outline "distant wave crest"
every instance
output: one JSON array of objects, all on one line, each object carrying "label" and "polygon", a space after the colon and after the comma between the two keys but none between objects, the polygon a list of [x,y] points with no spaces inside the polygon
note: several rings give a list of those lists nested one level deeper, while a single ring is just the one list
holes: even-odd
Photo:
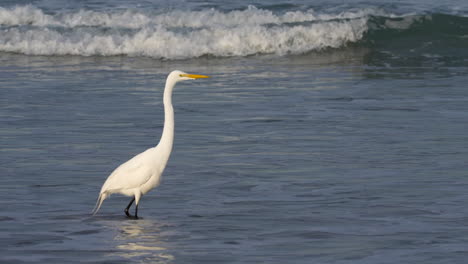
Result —
[{"label": "distant wave crest", "polygon": [[35,55],[81,55],[86,56],[101,55],[105,56],[112,55],[145,56],[170,59],[189,58],[206,55],[219,56],[245,56],[255,54],[275,54],[300,53],[328,48],[338,48],[350,42],[355,42],[362,38],[363,34],[367,29],[364,10],[333,15],[317,14],[311,10],[307,12],[290,12],[280,15],[253,7],[240,11],[233,11],[225,13],[212,9],[200,11],[174,11],[158,14],[145,13],[140,11],[130,10],[115,12],[102,12],[87,10],[81,10],[69,13],[46,14],[35,6],[16,6],[10,9],[0,8],[0,22],[2,34],[0,38],[0,51],[21,53]]},{"label": "distant wave crest", "polygon": [[277,14],[268,10],[259,9],[252,6],[244,10],[224,12],[213,9],[197,11],[173,11],[162,13],[139,10],[103,11],[79,10],[49,14],[31,5],[8,8],[0,8],[0,51],[20,53],[32,55],[58,55],[107,56],[117,55],[140,56],[168,59],[181,59],[197,57],[206,55],[223,57],[230,56],[246,56],[256,54],[298,54],[330,48],[338,48],[362,41],[371,28],[388,27],[400,27],[411,26],[412,21],[386,20],[376,26],[369,22],[372,17],[382,17],[393,18],[397,16],[378,9],[367,8],[332,14],[318,13],[313,10],[288,12],[281,14]]}]

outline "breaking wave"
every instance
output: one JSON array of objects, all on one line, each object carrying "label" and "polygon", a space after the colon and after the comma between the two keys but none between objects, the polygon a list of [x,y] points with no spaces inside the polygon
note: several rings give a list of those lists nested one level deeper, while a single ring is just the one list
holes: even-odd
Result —
[{"label": "breaking wave", "polygon": [[49,14],[31,5],[8,8],[0,8],[0,51],[36,55],[62,55],[103,56],[123,55],[130,56],[145,56],[164,59],[181,59],[198,57],[206,55],[222,57],[235,56],[247,56],[257,54],[298,54],[332,48],[340,48],[355,43],[361,43],[376,31],[389,30],[405,30],[412,27],[420,18],[413,16],[402,18],[379,9],[367,8],[332,14],[318,13],[313,10],[288,12],[278,14],[251,6],[244,10],[224,12],[213,9],[197,11],[174,11],[164,12],[137,10],[103,11],[81,10]]}]

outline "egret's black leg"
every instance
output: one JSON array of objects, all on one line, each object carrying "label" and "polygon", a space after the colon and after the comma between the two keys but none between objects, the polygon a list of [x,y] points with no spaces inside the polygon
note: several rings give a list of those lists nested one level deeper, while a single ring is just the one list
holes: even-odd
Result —
[{"label": "egret's black leg", "polygon": [[138,204],[136,204],[135,209],[135,219],[138,219],[137,212],[138,214]]},{"label": "egret's black leg", "polygon": [[125,214],[128,216],[126,217],[131,217],[131,215],[129,213],[129,209],[135,200],[135,196],[130,202],[126,208],[125,209]]}]

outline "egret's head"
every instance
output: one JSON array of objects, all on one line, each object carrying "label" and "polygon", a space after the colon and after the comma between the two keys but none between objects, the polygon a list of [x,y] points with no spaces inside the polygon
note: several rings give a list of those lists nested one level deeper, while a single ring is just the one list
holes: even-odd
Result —
[{"label": "egret's head", "polygon": [[189,74],[181,71],[175,70],[176,71],[172,71],[169,75],[168,78],[172,79],[176,82],[186,80],[190,80],[202,78],[209,78],[209,76],[194,74]]}]

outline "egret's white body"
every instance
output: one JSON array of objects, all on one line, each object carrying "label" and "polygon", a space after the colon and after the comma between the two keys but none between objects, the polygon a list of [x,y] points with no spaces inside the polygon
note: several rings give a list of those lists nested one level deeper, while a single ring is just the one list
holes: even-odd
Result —
[{"label": "egret's white body", "polygon": [[104,183],[102,187],[94,211],[94,215],[99,210],[104,200],[114,193],[119,193],[128,196],[134,197],[124,212],[129,216],[128,209],[135,200],[135,218],[138,218],[137,214],[138,206],[141,197],[155,187],[159,185],[162,174],[165,168],[172,150],[174,135],[174,113],[172,103],[172,92],[175,85],[178,81],[202,78],[208,78],[208,76],[201,75],[189,74],[179,71],[173,71],[168,75],[165,86],[163,99],[165,116],[163,132],[160,141],[156,147],[150,148],[117,167],[111,174]]}]

